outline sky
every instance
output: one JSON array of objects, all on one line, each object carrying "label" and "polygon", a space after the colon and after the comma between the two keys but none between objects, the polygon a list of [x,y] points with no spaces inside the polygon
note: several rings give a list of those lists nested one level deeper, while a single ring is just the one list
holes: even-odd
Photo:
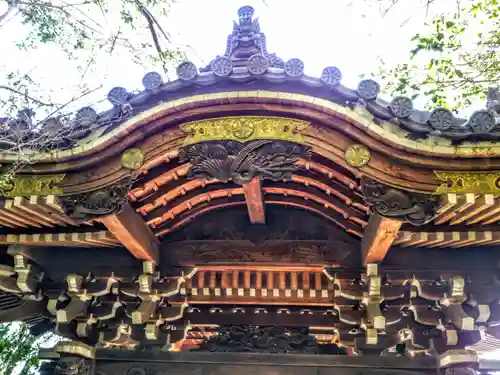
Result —
[{"label": "sky", "polygon": [[[427,0],[401,0],[391,8],[392,0],[310,0],[306,1],[290,0],[177,0],[168,16],[156,15],[165,30],[171,34],[173,44],[185,50],[190,60],[200,67],[209,63],[216,55],[224,53],[227,36],[232,30],[233,20],[237,19],[237,9],[243,5],[252,5],[260,22],[261,29],[267,36],[268,52],[274,52],[285,60],[296,57],[304,61],[306,74],[318,77],[325,66],[337,66],[343,73],[342,84],[355,89],[362,75],[376,72],[380,57],[389,64],[408,61],[411,37],[422,28],[423,24],[436,13],[457,5],[455,0],[442,0],[430,8],[425,7]],[[20,51],[15,45],[28,30],[18,18],[14,17],[0,28],[0,76],[14,68],[29,72],[40,83],[41,89],[57,102],[65,102],[83,91],[75,61],[71,61],[55,46],[45,46],[32,51]],[[144,74],[152,69],[162,73],[161,66],[137,66],[125,51],[115,51],[111,56],[104,52],[91,74],[86,75],[85,82],[90,88],[102,86],[95,94],[77,102],[78,106],[92,104],[101,111],[111,105],[102,99],[112,87],[121,86],[131,91],[142,89],[141,81]],[[108,18],[100,21],[97,14],[92,18],[104,23],[103,29],[112,32],[120,26]],[[145,30],[143,35],[127,34],[132,45],[150,37]],[[175,79],[175,73],[171,70],[171,79]],[[423,106],[424,102],[416,104]]]}]

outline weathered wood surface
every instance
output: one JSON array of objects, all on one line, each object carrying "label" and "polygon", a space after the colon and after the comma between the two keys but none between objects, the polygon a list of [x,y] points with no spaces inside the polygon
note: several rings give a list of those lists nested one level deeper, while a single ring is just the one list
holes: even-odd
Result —
[{"label": "weathered wood surface", "polygon": [[235,374],[248,375],[326,375],[332,373],[346,375],[357,375],[366,373],[385,375],[402,375],[435,374],[437,370],[437,362],[435,358],[427,357],[409,359],[405,358],[371,356],[365,357],[356,357],[329,355],[309,355],[230,353],[150,352],[97,349],[96,358],[84,361],[89,368],[89,375],[165,375],[169,374],[182,375],[231,375]]},{"label": "weathered wood surface", "polygon": [[396,237],[402,224],[402,221],[382,217],[376,214],[371,214],[367,227],[364,230],[363,237],[361,243],[361,249],[363,256],[363,265],[382,261],[385,257]]},{"label": "weathered wood surface", "polygon": [[243,185],[243,190],[245,197],[246,202],[250,220],[251,224],[265,224],[265,205],[263,197],[262,187],[260,179],[253,179],[250,183]]},{"label": "weathered wood surface", "polygon": [[85,375],[191,375],[232,375],[236,374],[251,375],[326,375],[334,373],[344,375],[376,374],[385,375],[454,374],[471,373],[472,368],[479,373],[483,374],[500,370],[500,360],[480,360],[476,364],[465,363],[457,367],[445,368],[439,368],[438,359],[433,357],[418,357],[414,358],[400,357],[319,355],[264,354],[242,353],[206,353],[134,351],[106,349],[97,349],[93,359],[85,359],[77,357],[69,357],[63,353],[61,357],[56,353],[42,348],[41,357],[51,361],[43,365],[41,375],[52,375],[58,362],[74,363],[87,368]]},{"label": "weathered wood surface", "polygon": [[127,202],[120,212],[99,219],[131,253],[137,258],[143,260],[150,260],[156,263],[158,262],[159,242],[150,229],[143,220]]}]

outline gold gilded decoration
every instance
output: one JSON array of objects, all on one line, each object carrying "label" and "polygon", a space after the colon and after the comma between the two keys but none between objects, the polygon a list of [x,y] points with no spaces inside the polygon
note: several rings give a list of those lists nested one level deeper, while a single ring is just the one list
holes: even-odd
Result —
[{"label": "gold gilded decoration", "polygon": [[70,354],[79,356],[90,359],[95,358],[95,348],[78,341],[64,341],[57,343],[53,350],[58,353]]},{"label": "gold gilded decoration", "polygon": [[491,194],[500,195],[500,171],[476,172],[466,172],[444,171],[433,171],[438,179],[444,182],[436,189],[435,194],[459,193],[460,194],[472,193],[477,194]]},{"label": "gold gilded decoration", "polygon": [[60,195],[63,193],[63,189],[59,185],[65,175],[61,174],[59,175],[52,175],[38,176],[40,175],[9,177],[5,176],[0,178],[0,196],[8,197],[25,196],[36,195],[40,196],[51,195]]},{"label": "gold gilded decoration", "polygon": [[125,168],[132,170],[136,170],[142,166],[144,161],[144,157],[143,153],[140,149],[136,148],[131,148],[124,151],[121,158],[121,165]]},{"label": "gold gilded decoration", "polygon": [[202,120],[188,123],[181,125],[181,128],[184,132],[189,133],[184,142],[185,145],[201,142],[221,140],[235,140],[244,142],[261,139],[267,139],[288,141],[300,143],[304,143],[302,136],[296,132],[304,129],[310,124],[306,121],[288,118],[274,117],[250,116],[240,116],[238,117],[228,117]]},{"label": "gold gilded decoration", "polygon": [[349,146],[345,152],[345,159],[348,164],[354,167],[362,167],[368,164],[371,158],[371,154],[369,150],[366,146],[359,144],[355,144],[350,146]]}]

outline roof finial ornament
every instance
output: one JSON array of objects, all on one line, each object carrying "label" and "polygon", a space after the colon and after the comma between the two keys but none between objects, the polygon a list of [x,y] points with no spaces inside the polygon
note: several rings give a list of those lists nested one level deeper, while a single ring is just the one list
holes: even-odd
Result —
[{"label": "roof finial ornament", "polygon": [[[234,21],[232,34],[228,36],[226,50],[223,56],[219,56],[211,62],[209,66],[199,70],[203,72],[212,71],[219,76],[226,76],[232,74],[232,67],[241,67],[246,66],[250,58],[254,60],[251,65],[255,66],[256,58],[260,57],[258,73],[259,75],[269,67],[285,68],[283,60],[275,55],[267,52],[265,35],[261,32],[259,23],[257,18],[254,18],[254,8],[250,6],[243,6],[238,11],[238,22]],[[263,68],[260,60],[266,62],[267,67]]]},{"label": "roof finial ornament", "polygon": [[251,21],[253,18],[254,12],[254,8],[250,6],[246,5],[248,6],[242,6],[238,11],[238,16],[241,24],[245,22],[251,22]]}]

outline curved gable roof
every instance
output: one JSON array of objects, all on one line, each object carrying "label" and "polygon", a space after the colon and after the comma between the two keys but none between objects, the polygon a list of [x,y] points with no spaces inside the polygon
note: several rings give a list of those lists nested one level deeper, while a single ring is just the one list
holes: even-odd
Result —
[{"label": "curved gable roof", "polygon": [[[147,73],[143,79],[144,90],[134,94],[121,87],[114,87],[108,94],[108,100],[114,107],[99,114],[90,107],[79,109],[74,118],[63,124],[54,119],[50,119],[36,127],[30,126],[30,111],[20,111],[18,119],[3,119],[7,125],[4,131],[16,141],[33,138],[40,139],[36,150],[30,150],[26,141],[24,153],[32,162],[45,163],[60,163],[87,157],[120,142],[132,143],[140,138],[135,133],[147,134],[147,123],[162,121],[165,125],[170,122],[169,118],[183,110],[196,107],[202,108],[218,103],[259,103],[278,102],[284,105],[313,108],[320,112],[330,113],[361,130],[366,136],[366,143],[373,139],[382,144],[414,154],[447,158],[475,158],[494,157],[500,155],[500,148],[496,142],[500,137],[500,130],[496,123],[497,114],[494,110],[498,95],[494,90],[489,93],[489,109],[482,109],[473,113],[469,119],[456,118],[453,113],[441,107],[430,112],[415,109],[410,98],[398,97],[388,102],[379,98],[380,88],[378,83],[370,79],[361,81],[355,90],[341,85],[342,75],[339,69],[333,66],[325,68],[320,77],[305,76],[303,62],[295,58],[285,62],[275,54],[267,51],[265,34],[261,30],[252,8],[247,6],[239,9],[238,17],[228,38],[224,54],[216,57],[208,66],[198,69],[192,62],[184,62],[177,67],[178,80],[164,83],[161,74],[154,72]],[[0,156],[2,162],[17,161],[18,155],[5,150]]]}]

